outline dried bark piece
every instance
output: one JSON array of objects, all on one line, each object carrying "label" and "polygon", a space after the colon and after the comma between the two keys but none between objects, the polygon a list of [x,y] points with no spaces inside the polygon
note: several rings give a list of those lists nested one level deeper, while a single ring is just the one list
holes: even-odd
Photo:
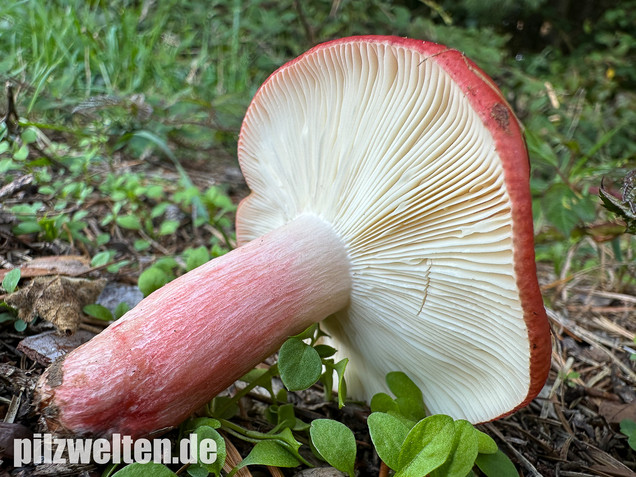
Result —
[{"label": "dried bark piece", "polygon": [[95,334],[85,330],[79,330],[71,336],[64,335],[60,335],[52,331],[48,331],[37,335],[29,336],[18,343],[17,349],[22,352],[31,359],[45,366],[51,365],[53,361],[61,357],[92,338]]}]

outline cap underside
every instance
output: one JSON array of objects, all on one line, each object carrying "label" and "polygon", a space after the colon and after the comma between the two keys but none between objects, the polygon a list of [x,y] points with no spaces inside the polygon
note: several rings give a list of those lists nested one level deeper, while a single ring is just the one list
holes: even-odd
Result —
[{"label": "cap underside", "polygon": [[530,385],[528,331],[523,317],[513,263],[510,201],[494,139],[461,90],[438,64],[414,50],[384,42],[350,42],[318,48],[275,73],[260,90],[245,116],[238,153],[252,195],[242,204],[237,222],[239,241],[243,244],[308,212],[330,222],[348,248],[354,278],[350,307],[323,322],[341,356],[350,358],[346,378],[351,396],[368,400],[375,392],[386,391],[385,374],[397,370],[405,372],[421,387],[428,410],[480,423],[509,412],[525,399]]}]

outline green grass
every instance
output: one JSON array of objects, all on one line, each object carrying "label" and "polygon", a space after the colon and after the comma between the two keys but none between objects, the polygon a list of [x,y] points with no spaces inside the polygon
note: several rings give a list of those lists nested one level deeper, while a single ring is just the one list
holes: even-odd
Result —
[{"label": "green grass", "polygon": [[[193,159],[212,162],[220,158],[234,158],[239,127],[245,110],[256,89],[275,68],[319,42],[354,34],[396,34],[442,42],[465,52],[496,79],[525,126],[534,171],[532,181],[540,257],[559,263],[562,252],[587,239],[598,240],[598,230],[615,230],[611,250],[619,261],[631,260],[636,252],[633,241],[621,238],[620,227],[610,227],[616,217],[602,210],[596,193],[604,176],[617,192],[624,176],[636,166],[636,104],[634,64],[636,41],[629,33],[636,13],[636,0],[620,6],[599,6],[594,23],[564,19],[532,0],[523,1],[523,11],[511,0],[499,0],[496,12],[467,0],[453,6],[429,1],[407,7],[387,0],[373,0],[365,3],[324,0],[313,2],[250,0],[198,2],[130,0],[104,1],[59,0],[50,2],[24,0],[0,5],[0,78],[13,84],[23,130],[28,127],[53,141],[44,151],[38,148],[0,151],[0,168],[5,183],[27,170],[36,173],[37,183],[51,193],[52,181],[64,182],[64,178],[46,168],[54,163],[74,173],[65,179],[90,178],[96,167],[115,167],[114,157],[129,161],[158,155],[178,169],[181,162]],[[524,32],[534,43],[520,41],[517,30],[504,26],[510,19],[541,14],[559,33],[549,43],[536,32]],[[69,184],[61,184],[62,194],[80,194]],[[182,187],[189,188],[189,179],[180,171]],[[627,286],[634,283],[632,272],[625,274]],[[10,129],[1,137],[10,139]],[[588,263],[587,255],[577,262]]]}]

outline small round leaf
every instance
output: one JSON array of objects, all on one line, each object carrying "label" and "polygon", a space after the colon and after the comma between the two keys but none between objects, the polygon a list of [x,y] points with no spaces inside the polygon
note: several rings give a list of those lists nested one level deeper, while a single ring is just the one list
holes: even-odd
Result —
[{"label": "small round leaf", "polygon": [[297,338],[289,338],[280,349],[278,365],[281,379],[288,390],[293,391],[303,390],[308,388],[318,381],[322,372],[322,362],[318,353],[315,349]]},{"label": "small round leaf", "polygon": [[311,422],[310,435],[314,447],[323,459],[333,467],[343,472],[347,472],[350,476],[354,476],[354,467],[356,456],[356,442],[352,431],[346,426],[340,422],[328,419],[317,419]]},{"label": "small round leaf", "polygon": [[5,275],[2,281],[2,287],[5,291],[9,293],[13,293],[17,287],[19,281],[21,276],[21,272],[19,268],[13,268]]}]

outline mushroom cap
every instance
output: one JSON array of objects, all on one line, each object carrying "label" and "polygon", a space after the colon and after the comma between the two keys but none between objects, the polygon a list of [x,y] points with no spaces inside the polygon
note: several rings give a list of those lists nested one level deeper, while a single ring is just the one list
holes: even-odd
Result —
[{"label": "mushroom cap", "polygon": [[313,214],[330,223],[345,245],[350,261],[353,284],[349,306],[322,322],[340,355],[349,358],[346,376],[349,393],[356,399],[370,399],[376,392],[386,392],[385,374],[402,370],[421,388],[428,410],[479,423],[502,417],[527,404],[543,388],[550,365],[551,347],[549,327],[537,281],[534,254],[528,155],[520,124],[493,81],[460,52],[431,42],[384,36],[349,37],[321,44],[275,71],[258,90],[246,114],[241,131],[238,150],[241,167],[252,194],[240,204],[236,231],[239,243],[246,243],[304,214]]}]

